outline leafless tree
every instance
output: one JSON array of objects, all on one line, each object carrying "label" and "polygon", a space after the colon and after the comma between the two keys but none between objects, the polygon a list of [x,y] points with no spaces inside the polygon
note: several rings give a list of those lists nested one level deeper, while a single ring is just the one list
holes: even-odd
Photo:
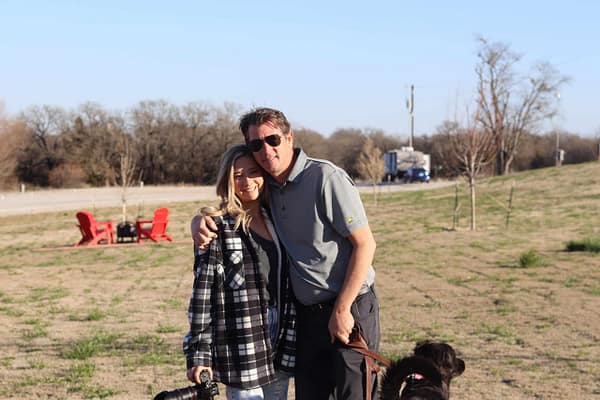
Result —
[{"label": "leafless tree", "polygon": [[471,230],[476,230],[476,180],[483,168],[494,160],[495,152],[495,147],[494,136],[489,130],[483,129],[476,124],[479,120],[479,116],[477,112],[466,128],[461,129],[457,123],[447,124],[442,125],[439,129],[440,133],[444,134],[447,138],[449,157],[455,161],[453,164],[457,174],[462,175],[466,180],[469,186],[471,209]]},{"label": "leafless tree", "polygon": [[[394,149],[398,149],[405,145],[404,141],[397,137],[386,135],[384,131],[379,129],[372,129],[368,128],[362,130],[363,134],[370,138],[373,142],[373,145],[378,148],[383,152]],[[422,148],[418,147],[420,150]]]},{"label": "leafless tree", "polygon": [[167,159],[169,153],[169,135],[176,134],[173,130],[175,124],[179,117],[178,110],[175,106],[163,100],[155,101],[142,101],[129,113],[134,135],[139,146],[138,145],[140,167],[143,172],[144,180],[150,183],[157,183],[166,182],[168,177],[167,169],[170,165]]},{"label": "leafless tree", "polygon": [[64,154],[61,153],[62,147],[60,141],[60,136],[68,119],[67,113],[61,108],[47,105],[41,106],[31,106],[20,114],[19,119],[24,123],[27,128],[30,139],[27,145],[22,151],[19,157],[17,168],[18,174],[21,180],[44,186],[48,185],[50,172],[63,162]]},{"label": "leafless tree", "polygon": [[294,145],[303,149],[309,157],[322,159],[329,159],[329,147],[328,140],[318,132],[304,128],[293,129],[294,135]]},{"label": "leafless tree", "polygon": [[219,167],[221,156],[231,145],[243,142],[243,137],[239,129],[239,124],[240,106],[234,103],[226,102],[220,107],[214,108],[212,121],[208,128],[208,132],[210,140],[209,145],[204,153],[204,155],[209,163],[206,166],[206,176],[212,183],[216,178],[217,172]]},{"label": "leafless tree", "polygon": [[449,150],[450,146],[450,140],[451,134],[459,132],[462,129],[458,122],[446,120],[436,129],[436,133],[432,138],[432,148],[431,152],[432,160],[432,164],[440,166],[440,173],[444,176],[450,178],[460,175],[459,161],[453,155]]},{"label": "leafless tree", "polygon": [[50,155],[52,152],[50,136],[60,134],[61,132],[62,125],[65,120],[65,111],[61,108],[48,105],[41,106],[34,106],[30,107],[21,114],[21,118],[30,130],[38,145],[45,153]]},{"label": "leafless tree", "polygon": [[123,223],[127,221],[127,190],[135,183],[138,178],[137,173],[137,159],[133,145],[132,138],[125,134],[121,134],[119,138],[117,151],[118,155],[118,161],[115,173],[117,182],[121,187],[122,215],[122,221]]},{"label": "leafless tree", "polygon": [[200,183],[204,181],[204,175],[206,159],[202,152],[209,145],[210,139],[208,132],[208,127],[211,116],[211,107],[206,104],[198,102],[190,102],[180,108],[178,127],[175,128],[177,135],[172,135],[168,145],[177,156],[177,160],[173,161],[176,168],[171,171],[172,175],[170,179],[177,181]]},{"label": "leafless tree", "polygon": [[29,136],[25,126],[19,121],[9,117],[4,113],[3,106],[0,102],[0,188],[6,187],[11,184],[15,184],[17,180],[16,171],[20,152],[26,147]]},{"label": "leafless tree", "polygon": [[343,128],[335,131],[328,139],[330,150],[330,160],[342,168],[352,177],[356,177],[359,175],[356,169],[356,160],[361,151],[363,144],[366,139],[366,136],[362,130],[358,129]]},{"label": "leafless tree", "polygon": [[74,114],[73,123],[68,133],[65,146],[69,151],[70,156],[75,162],[79,163],[85,172],[88,182],[93,185],[116,185],[115,167],[115,160],[118,156],[117,148],[119,139],[124,126],[123,117],[117,112],[111,113],[97,103],[88,102],[81,105]]},{"label": "leafless tree", "polygon": [[478,81],[477,91],[478,95],[479,121],[487,131],[493,135],[496,149],[496,172],[500,175],[510,173],[511,165],[518,151],[522,135],[527,132],[534,132],[541,122],[556,115],[559,90],[569,80],[548,63],[537,63],[528,77],[519,77],[515,69],[523,56],[512,51],[508,45],[501,43],[493,43],[479,36],[478,61],[475,69]]},{"label": "leafless tree", "polygon": [[374,145],[373,139],[367,138],[364,143],[356,164],[356,169],[361,176],[372,184],[375,203],[377,205],[377,183],[381,181],[385,171],[385,166],[381,150]]}]

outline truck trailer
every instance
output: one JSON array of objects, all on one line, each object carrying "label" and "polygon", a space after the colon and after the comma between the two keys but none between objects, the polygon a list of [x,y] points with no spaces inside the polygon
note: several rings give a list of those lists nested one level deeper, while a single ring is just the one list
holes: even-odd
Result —
[{"label": "truck trailer", "polygon": [[402,147],[399,149],[390,150],[384,153],[385,173],[383,180],[387,182],[396,180],[397,179],[403,179],[409,169],[416,168],[423,168],[430,174],[430,155],[420,151],[416,151],[411,147]]}]

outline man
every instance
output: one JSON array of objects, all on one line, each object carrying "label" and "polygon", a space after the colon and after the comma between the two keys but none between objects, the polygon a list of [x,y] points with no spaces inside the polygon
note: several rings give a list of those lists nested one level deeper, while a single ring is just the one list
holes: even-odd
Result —
[{"label": "man", "polygon": [[[328,161],[309,158],[302,150],[293,148],[293,133],[283,112],[268,108],[259,108],[243,116],[240,122],[240,128],[256,161],[267,173],[270,207],[276,231],[290,257],[290,275],[293,289],[298,301],[295,387],[297,400],[327,400],[331,394],[337,399],[363,399],[368,389],[376,399],[376,380],[372,379],[373,387],[367,388],[363,357],[345,346],[354,326],[358,327],[371,350],[376,351],[380,342],[379,321],[379,308],[373,286],[375,273],[371,264],[375,250],[375,244],[359,194],[352,181],[344,171]],[[192,222],[192,230],[196,244],[204,246],[216,235],[213,220],[197,217]]]}]

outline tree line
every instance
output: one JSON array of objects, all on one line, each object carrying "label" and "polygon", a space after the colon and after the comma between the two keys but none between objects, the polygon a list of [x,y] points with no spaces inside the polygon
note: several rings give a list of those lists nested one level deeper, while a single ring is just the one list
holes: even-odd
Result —
[{"label": "tree line", "polygon": [[[85,103],[71,110],[49,105],[33,105],[14,117],[6,116],[0,107],[0,188],[15,189],[20,182],[41,187],[68,187],[117,185],[122,186],[143,182],[150,184],[169,184],[178,183],[211,184],[215,181],[221,156],[228,147],[242,141],[237,120],[243,111],[239,105],[227,102],[220,107],[197,101],[178,106],[164,100],[141,101],[129,110],[115,111],[93,102]],[[472,112],[466,110],[463,120],[442,121],[435,131],[414,137],[413,147],[431,156],[432,176],[450,177],[459,175],[500,174],[555,165],[557,136],[566,155],[563,164],[578,163],[597,159],[597,138],[585,138],[570,132],[541,132],[542,124],[557,115],[560,88],[570,80],[547,63],[538,63],[526,74],[516,73],[522,57],[504,44],[478,37],[475,98]],[[294,127],[296,144],[313,157],[328,159],[345,169],[352,177],[373,180],[382,167],[375,162],[384,152],[406,145],[406,141],[379,129],[363,128],[340,128],[327,137],[313,130]]]},{"label": "tree line", "polygon": [[[0,182],[5,189],[16,188],[18,183],[53,188],[91,186],[120,185],[126,174],[125,159],[133,171],[131,181],[152,184],[172,184],[179,183],[214,184],[221,155],[231,145],[243,141],[237,125],[241,107],[230,104],[217,107],[201,103],[191,103],[180,106],[161,100],[141,102],[126,112],[110,111],[98,104],[86,102],[73,111],[47,105],[30,107],[16,117],[0,116]],[[406,145],[405,140],[376,129],[340,128],[328,137],[310,129],[298,128],[294,130],[296,144],[313,157],[331,160],[356,178],[366,177],[360,171],[359,160],[367,141],[381,153]],[[452,155],[448,132],[458,127],[456,123],[444,121],[432,135],[423,134],[414,138],[414,148],[431,155],[432,175],[448,177],[457,175],[456,159]],[[544,167],[554,165],[555,132],[540,134],[525,131],[511,166],[513,171]],[[560,147],[566,151],[565,164],[596,160],[596,139],[562,131],[560,135]]]}]

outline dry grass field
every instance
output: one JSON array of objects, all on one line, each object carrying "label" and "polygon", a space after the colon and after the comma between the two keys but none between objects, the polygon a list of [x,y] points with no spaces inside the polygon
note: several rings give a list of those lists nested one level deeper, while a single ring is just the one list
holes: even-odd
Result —
[{"label": "dry grass field", "polygon": [[[600,242],[600,162],[526,172],[488,180],[479,184],[478,231],[468,231],[468,197],[464,185],[459,188],[461,206],[458,229],[451,230],[455,188],[381,194],[377,206],[370,194],[362,195],[378,245],[375,263],[382,321],[382,353],[392,358],[408,354],[417,341],[425,339],[443,340],[454,346],[466,362],[466,372],[452,383],[452,399],[600,399],[600,253],[589,251],[566,252],[566,242],[588,239]],[[186,312],[192,281],[192,246],[189,240],[189,220],[201,203],[172,203],[169,230],[177,242],[165,244],[119,245],[77,249],[65,247],[79,240],[73,211],[0,218],[0,399],[149,399],[161,390],[187,386],[180,340],[187,329]],[[96,209],[97,219],[119,219],[119,208]],[[514,181],[513,209],[507,229],[505,207]]]}]

